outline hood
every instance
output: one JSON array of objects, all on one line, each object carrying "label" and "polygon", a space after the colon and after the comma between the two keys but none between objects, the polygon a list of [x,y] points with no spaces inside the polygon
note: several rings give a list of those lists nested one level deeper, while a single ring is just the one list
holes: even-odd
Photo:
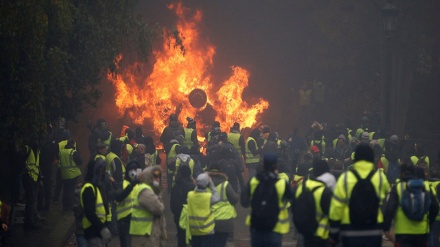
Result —
[{"label": "hood", "polygon": [[[143,170],[140,176],[139,175],[140,182],[142,182],[150,186],[151,186],[156,194],[159,194],[161,191],[161,185],[158,187],[153,186],[153,173],[156,173],[154,172],[159,171],[162,175],[162,171],[160,166],[158,165],[153,165],[155,166],[151,166]],[[161,178],[161,182],[162,184],[162,180]]]},{"label": "hood", "polygon": [[190,159],[191,159],[190,155],[181,153],[182,154],[178,154],[176,157],[181,160],[181,161],[186,162]]},{"label": "hood", "polygon": [[199,190],[205,190],[208,186],[210,181],[210,177],[209,176],[207,172],[199,174],[196,180],[196,189]]},{"label": "hood", "polygon": [[328,188],[329,188],[333,191],[336,185],[336,180],[333,174],[327,172],[325,173],[315,179],[324,182]]},{"label": "hood", "polygon": [[97,186],[101,186],[101,184],[103,181],[103,176],[105,176],[106,162],[102,159],[97,159],[94,166],[93,173],[92,183]]},{"label": "hood", "polygon": [[278,180],[278,175],[272,172],[264,171],[264,170],[260,172],[256,175],[256,177],[259,181],[263,183],[266,182],[274,182]]},{"label": "hood", "polygon": [[215,186],[216,186],[221,183],[227,180],[229,180],[228,179],[225,173],[218,171],[209,171],[208,174],[211,178]]}]

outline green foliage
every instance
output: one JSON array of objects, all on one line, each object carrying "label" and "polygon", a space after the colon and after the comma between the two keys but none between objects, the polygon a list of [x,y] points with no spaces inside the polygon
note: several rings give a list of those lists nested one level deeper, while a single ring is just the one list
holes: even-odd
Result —
[{"label": "green foliage", "polygon": [[52,0],[17,1],[5,0],[0,3],[0,48],[2,56],[0,71],[0,102],[3,109],[0,113],[0,132],[4,140],[9,140],[11,143],[1,143],[5,145],[11,145],[14,140],[17,144],[39,142],[44,134],[48,122],[59,117],[64,117],[68,120],[74,120],[85,104],[96,105],[101,93],[95,88],[101,82],[101,77],[118,54],[128,51],[140,54],[145,58],[151,53],[151,40],[153,32],[148,26],[135,16],[136,0],[108,0],[86,1]]}]

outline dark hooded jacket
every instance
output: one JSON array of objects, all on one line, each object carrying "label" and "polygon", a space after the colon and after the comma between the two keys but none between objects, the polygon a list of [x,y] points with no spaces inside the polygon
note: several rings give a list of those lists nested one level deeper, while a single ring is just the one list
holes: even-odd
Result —
[{"label": "dark hooded jacket", "polygon": [[170,122],[168,126],[164,129],[160,137],[160,140],[164,146],[169,144],[169,143],[178,133],[184,136],[185,133],[182,125],[176,120],[170,120]]},{"label": "dark hooded jacket", "polygon": [[174,216],[174,221],[178,223],[180,218],[181,212],[184,204],[187,204],[187,196],[188,192],[192,191],[196,188],[194,182],[191,177],[191,171],[189,166],[179,166],[177,172],[176,177],[175,184],[171,191],[170,204],[171,210]]},{"label": "dark hooded jacket", "polygon": [[105,172],[106,164],[102,159],[98,159],[96,162],[92,161],[88,163],[88,170],[86,178],[86,184],[91,183],[95,188],[95,193],[91,187],[85,188],[81,196],[83,201],[84,215],[92,224],[88,229],[84,229],[84,237],[87,239],[95,238],[97,237],[101,238],[100,231],[107,225],[101,222],[96,214],[96,191],[99,190],[102,197],[104,206],[107,214],[109,213],[108,202],[105,189],[100,189],[106,186],[104,184],[105,176]]}]

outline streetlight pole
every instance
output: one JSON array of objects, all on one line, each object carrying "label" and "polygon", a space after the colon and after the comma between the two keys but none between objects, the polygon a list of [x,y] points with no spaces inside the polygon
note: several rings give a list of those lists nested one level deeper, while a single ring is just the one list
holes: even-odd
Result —
[{"label": "streetlight pole", "polygon": [[391,131],[391,94],[393,79],[393,52],[392,39],[394,34],[396,30],[396,25],[398,12],[396,6],[389,0],[386,5],[382,9],[382,13],[385,35],[386,39],[384,70],[385,80],[383,81],[382,92],[382,103],[381,105],[382,111],[381,117],[382,125],[387,131]]}]

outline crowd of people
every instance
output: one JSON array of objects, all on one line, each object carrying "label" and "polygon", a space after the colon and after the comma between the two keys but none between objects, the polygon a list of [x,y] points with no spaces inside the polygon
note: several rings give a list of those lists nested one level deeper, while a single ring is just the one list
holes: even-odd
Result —
[{"label": "crowd of people", "polygon": [[[440,171],[438,162],[431,163],[420,143],[411,144],[404,138],[371,128],[366,117],[362,118],[360,128],[352,129],[343,124],[331,126],[314,121],[303,136],[297,128],[288,138],[283,138],[267,124],[251,130],[247,137],[238,123],[234,123],[226,133],[216,120],[204,137],[204,142],[200,142],[195,119],[188,117],[186,127],[178,121],[178,115],[172,113],[160,139],[165,157],[164,163],[152,137],[144,135],[142,129],[124,126],[121,135],[113,135],[104,119],[88,124],[90,135],[88,145],[90,156],[84,167],[83,157],[76,148],[76,143],[62,121],[54,128],[41,147],[31,144],[15,149],[12,162],[20,164],[10,202],[0,203],[0,208],[13,214],[14,208],[21,203],[25,204],[24,230],[38,229],[40,222],[45,220],[39,213],[50,210],[51,204],[57,204],[62,191],[62,208],[65,213],[75,212],[75,232],[78,246],[105,246],[117,235],[121,246],[164,246],[168,236],[164,213],[166,207],[170,207],[177,232],[177,246],[225,246],[234,240],[234,223],[237,216],[236,205],[249,209],[245,224],[250,227],[251,246],[282,246],[282,236],[292,231],[297,240],[297,246],[381,246],[384,237],[398,246],[439,246],[440,222],[437,190],[440,183]],[[3,241],[11,221],[1,220]],[[164,187],[170,198],[170,205],[165,205],[163,199]],[[55,189],[52,194],[52,170],[56,170]]]}]

